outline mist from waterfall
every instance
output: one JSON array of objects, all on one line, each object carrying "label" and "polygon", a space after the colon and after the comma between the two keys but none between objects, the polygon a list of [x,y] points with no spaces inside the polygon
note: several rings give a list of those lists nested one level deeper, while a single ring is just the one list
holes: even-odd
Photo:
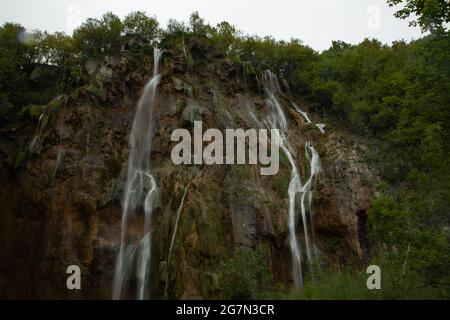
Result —
[{"label": "mist from waterfall", "polygon": [[[307,261],[311,263],[317,251],[314,245],[313,212],[313,192],[317,175],[320,170],[320,158],[312,143],[308,141],[305,145],[305,152],[310,164],[310,174],[305,184],[303,184],[297,167],[293,149],[291,147],[287,138],[288,130],[288,123],[282,107],[276,96],[281,93],[277,77],[271,71],[266,70],[264,74],[264,85],[267,97],[266,102],[268,109],[268,114],[265,123],[268,128],[273,129],[279,129],[279,136],[275,138],[279,141],[274,141],[272,136],[272,143],[278,143],[288,159],[291,166],[291,178],[288,189],[288,223],[289,241],[292,258],[292,270],[295,289],[301,288],[303,283],[302,268],[302,253],[300,244],[297,235],[296,225],[297,203],[297,195],[300,195],[300,214],[302,221]],[[293,103],[295,110],[301,114],[307,122],[313,124],[306,113]],[[323,133],[325,125],[317,123],[316,127]]]},{"label": "mist from waterfall", "polygon": [[[137,105],[129,140],[130,151],[129,155],[127,176],[123,196],[122,212],[121,241],[119,253],[117,257],[114,281],[113,298],[118,299],[122,298],[126,290],[130,290],[129,286],[132,279],[136,279],[136,299],[149,299],[150,283],[151,250],[152,228],[152,217],[157,189],[156,181],[151,172],[150,161],[154,128],[153,112],[157,87],[160,81],[159,66],[162,55],[162,51],[155,47],[154,52],[154,65],[153,76],[146,85]],[[142,210],[144,214],[143,236],[139,239],[133,237],[131,225],[132,221]]]}]

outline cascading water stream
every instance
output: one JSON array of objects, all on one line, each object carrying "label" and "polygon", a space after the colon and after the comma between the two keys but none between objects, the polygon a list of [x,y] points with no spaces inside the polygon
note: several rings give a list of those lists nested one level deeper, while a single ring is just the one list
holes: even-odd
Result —
[{"label": "cascading water stream", "polygon": [[[113,299],[120,299],[129,283],[137,255],[137,266],[135,276],[137,280],[136,295],[137,299],[147,299],[149,294],[151,251],[152,217],[157,189],[157,185],[150,169],[150,157],[154,132],[153,119],[153,112],[157,87],[160,79],[159,68],[162,52],[155,47],[154,52],[154,67],[153,76],[146,85],[143,93],[138,102],[129,140],[130,149],[127,178],[124,190],[122,212],[122,231],[120,248],[116,263],[113,294]],[[144,212],[144,220],[143,235],[140,241],[136,241],[131,234],[131,219],[136,217],[136,213],[142,208]]]},{"label": "cascading water stream", "polygon": [[28,150],[30,155],[31,154],[34,153],[41,142],[42,134],[43,124],[42,124],[44,116],[45,116],[45,112],[43,112],[39,117],[36,129],[36,132],[31,142],[30,142]]},{"label": "cascading water stream", "polygon": [[[314,221],[313,206],[312,206],[314,186],[315,186],[315,180],[320,170],[320,161],[319,156],[317,152],[310,141],[305,144],[305,150],[306,156],[310,163],[310,175],[308,179],[301,189],[301,212],[303,217],[309,217],[311,229],[312,247],[313,251],[308,252],[308,261],[315,257],[317,251],[314,246],[314,227],[313,229]],[[305,205],[305,203],[305,197],[307,201]]]},{"label": "cascading water stream", "polygon": [[[296,234],[295,221],[296,216],[295,211],[295,204],[296,194],[300,191],[302,186],[300,176],[286,136],[287,132],[287,121],[281,106],[276,97],[276,95],[280,90],[276,76],[268,70],[264,74],[265,86],[267,97],[267,103],[269,110],[266,125],[271,129],[279,129],[278,141],[272,141],[272,143],[278,143],[290,162],[292,169],[291,174],[291,178],[288,189],[289,206],[288,211],[288,222],[289,240],[292,257],[292,265],[294,284],[296,288],[300,288],[303,283],[301,265],[301,250],[298,239]],[[309,245],[309,241],[306,241],[307,251]],[[307,232],[304,237],[308,237]]]},{"label": "cascading water stream", "polygon": [[[292,168],[291,173],[291,179],[288,188],[288,196],[289,200],[288,215],[289,220],[288,224],[289,234],[289,239],[291,250],[293,262],[293,270],[294,284],[296,288],[301,288],[303,281],[301,265],[301,256],[300,245],[296,233],[296,217],[295,206],[296,194],[300,191],[301,187],[301,179],[294,159],[288,147],[284,143],[280,145],[288,158]],[[309,252],[309,242],[307,228],[305,230],[305,241],[307,252]],[[303,222],[305,222],[305,217],[302,215]]]},{"label": "cascading water stream", "polygon": [[59,149],[58,149],[56,162],[52,172],[51,178],[51,182],[53,182],[55,179],[59,169],[64,160],[65,155],[65,151],[61,148]]},{"label": "cascading water stream", "polygon": [[[311,236],[313,241],[312,246],[313,251],[309,250],[307,253],[309,261],[316,256],[318,251],[314,245],[314,218],[313,205],[312,207],[314,189],[315,185],[315,181],[320,170],[320,158],[311,141],[310,141],[305,144],[305,153],[307,158],[310,163],[310,175],[308,179],[301,189],[301,213],[305,224],[307,217],[309,217],[311,229]],[[308,123],[315,125],[319,129],[322,134],[324,133],[325,124],[316,124],[311,121],[307,113],[303,111],[294,103],[292,103],[296,111],[301,114]],[[307,229],[305,227],[305,234]],[[307,201],[305,204],[305,199]]]},{"label": "cascading water stream", "polygon": [[[278,143],[282,150],[286,155],[292,168],[291,173],[291,178],[288,189],[288,198],[289,202],[288,213],[288,222],[289,240],[292,257],[292,268],[295,288],[301,288],[303,281],[302,277],[301,258],[301,249],[296,232],[296,198],[297,194],[301,194],[301,214],[305,243],[307,260],[311,262],[315,254],[315,249],[314,244],[310,240],[310,233],[308,230],[308,220],[310,221],[312,240],[314,240],[313,219],[312,203],[314,182],[320,169],[320,161],[318,153],[314,148],[311,142],[307,142],[305,146],[306,156],[310,163],[310,176],[303,186],[292,150],[287,137],[288,124],[281,105],[277,99],[277,94],[281,92],[277,78],[272,72],[268,70],[264,73],[265,87],[267,98],[267,104],[269,111],[265,124],[270,129],[279,129],[279,136],[274,138],[278,140],[271,143]],[[294,107],[305,119],[308,123],[312,123],[307,114],[294,105]],[[316,124],[317,128],[323,133],[324,124]]]},{"label": "cascading water stream", "polygon": [[168,288],[168,283],[169,271],[171,255],[176,236],[178,226],[180,218],[188,188],[189,184],[188,183],[184,189],[184,192],[180,202],[180,204],[178,208],[176,213],[176,217],[174,229],[172,233],[172,236],[169,248],[167,259],[167,269],[165,287],[165,295],[167,298]]},{"label": "cascading water stream", "polygon": [[312,122],[309,118],[308,114],[300,109],[295,103],[292,103],[292,106],[293,104],[295,110],[302,115],[307,122],[314,125],[319,129],[322,134],[325,132],[324,127],[325,129],[325,124],[320,123],[316,124]]}]

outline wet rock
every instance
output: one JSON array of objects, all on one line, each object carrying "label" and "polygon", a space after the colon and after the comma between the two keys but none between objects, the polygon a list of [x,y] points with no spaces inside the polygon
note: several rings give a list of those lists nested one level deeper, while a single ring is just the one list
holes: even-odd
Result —
[{"label": "wet rock", "polygon": [[198,103],[192,98],[188,98],[187,104],[183,111],[181,115],[182,127],[185,128],[192,129],[194,126],[194,122],[196,121],[200,121],[202,120]]},{"label": "wet rock", "polygon": [[[122,195],[127,172],[129,147],[128,140],[137,100],[148,78],[152,63],[150,56],[142,56],[138,68],[126,57],[108,57],[101,61],[88,60],[84,65],[87,84],[101,87],[106,96],[95,103],[81,95],[55,111],[40,134],[39,152],[28,157],[15,175],[11,175],[13,163],[11,153],[17,145],[0,142],[0,201],[3,205],[0,220],[0,298],[111,298],[115,259],[120,245]],[[174,166],[170,160],[171,148],[170,134],[174,129],[182,127],[191,129],[195,120],[203,120],[203,128],[253,128],[264,118],[266,110],[265,96],[258,86],[245,87],[237,69],[229,63],[214,63],[215,57],[207,57],[207,49],[200,42],[187,50],[199,64],[197,69],[188,71],[185,54],[169,50],[165,53],[161,79],[154,112],[155,134],[150,162],[160,191],[152,220],[154,250],[153,254],[155,287],[152,295],[156,298],[163,298],[166,278],[169,298],[222,298],[221,263],[232,256],[236,246],[266,247],[266,262],[275,283],[284,283],[288,289],[292,284],[291,265],[288,237],[286,182],[290,176],[291,167],[280,159],[280,172],[275,176],[259,176],[259,166],[241,165],[206,165]],[[337,265],[361,266],[364,259],[363,223],[375,193],[376,174],[362,162],[353,143],[347,142],[331,129],[322,134],[293,111],[284,97],[282,103],[291,126],[288,135],[302,180],[307,180],[310,168],[304,153],[305,142],[313,140],[321,158],[322,170],[318,176],[313,201],[315,241],[324,258]],[[79,264],[85,274],[83,281],[84,290],[78,293],[68,291],[65,286],[66,269],[69,264]],[[170,264],[166,262],[182,191],[186,185],[188,192],[181,212]],[[36,123],[29,123],[11,134],[26,140],[25,153],[36,132]],[[142,232],[143,208],[138,208],[130,236],[138,238]],[[57,171],[57,152],[64,149],[64,160]],[[297,217],[296,224],[300,240],[303,244],[301,219]],[[186,90],[188,83],[192,90]]]},{"label": "wet rock", "polygon": [[185,86],[183,81],[181,79],[174,77],[173,78],[173,82],[175,90],[179,91],[183,91],[185,90]]}]

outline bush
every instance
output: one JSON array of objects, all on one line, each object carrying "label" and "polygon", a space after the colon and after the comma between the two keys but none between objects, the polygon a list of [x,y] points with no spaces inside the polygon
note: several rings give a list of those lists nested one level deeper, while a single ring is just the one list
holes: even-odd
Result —
[{"label": "bush", "polygon": [[260,298],[267,289],[268,289],[270,278],[265,259],[264,248],[260,246],[255,250],[250,248],[242,247],[236,248],[233,257],[222,263],[221,268],[224,295],[226,299],[255,299]]}]

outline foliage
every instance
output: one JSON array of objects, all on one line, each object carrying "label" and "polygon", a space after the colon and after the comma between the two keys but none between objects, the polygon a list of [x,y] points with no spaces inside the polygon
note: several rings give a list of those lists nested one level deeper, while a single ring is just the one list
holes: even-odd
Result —
[{"label": "foliage", "polygon": [[414,20],[409,24],[415,26],[419,25],[424,30],[434,31],[445,29],[445,23],[450,23],[450,2],[446,0],[387,0],[387,3],[391,6],[402,4],[403,8],[396,12],[395,16],[399,18],[405,19],[413,15],[417,15],[417,20]]},{"label": "foliage", "polygon": [[345,270],[338,271],[326,267],[324,268],[318,268],[314,270],[313,277],[308,277],[305,281],[303,289],[298,294],[294,294],[294,298],[305,300],[329,300],[368,299],[370,295],[370,291],[366,287],[365,275],[361,273],[355,273],[354,271],[345,269]]},{"label": "foliage", "polygon": [[42,57],[38,46],[39,40],[43,37],[39,32],[31,33],[27,32],[22,26],[12,23],[5,23],[0,29],[0,124],[3,125],[16,121],[23,107],[26,107],[29,103],[43,104],[49,101],[55,95],[54,83],[50,83],[49,86],[42,88],[39,83],[34,82],[29,78],[34,69],[36,64],[40,62]]},{"label": "foliage", "polygon": [[389,196],[384,196],[377,199],[372,206],[369,216],[369,223],[368,228],[369,238],[372,242],[373,252],[379,256],[388,257],[391,267],[395,266],[397,270],[390,275],[397,274],[397,278],[404,278],[406,274],[413,274],[419,286],[427,286],[440,289],[443,295],[448,297],[450,293],[450,274],[447,267],[450,261],[448,236],[444,230],[426,218],[429,214],[425,215],[418,211],[409,211],[405,210],[406,205],[400,200],[395,200]]},{"label": "foliage", "polygon": [[403,261],[393,254],[384,253],[373,259],[369,264],[373,264],[379,266],[381,271],[380,285],[381,289],[367,289],[367,282],[368,278],[371,274],[366,273],[366,270],[357,270],[346,267],[338,269],[326,263],[326,261],[316,261],[310,267],[304,281],[303,287],[299,290],[289,291],[282,285],[278,286],[263,294],[264,298],[269,299],[276,299],[323,300],[377,300],[381,299],[386,300],[429,299],[448,299],[449,293],[444,290],[440,287],[433,286],[425,283],[423,277],[419,274],[408,268],[403,268]]},{"label": "foliage", "polygon": [[73,35],[75,51],[81,53],[82,57],[96,57],[103,54],[108,54],[117,53],[120,48],[120,44],[122,28],[122,23],[119,17],[109,12],[103,15],[102,19],[96,19],[90,18],[77,29],[75,30]]},{"label": "foliage", "polygon": [[222,263],[221,269],[223,278],[224,292],[226,299],[246,299],[259,298],[258,295],[267,290],[270,279],[269,273],[265,261],[264,248],[260,246],[255,250],[244,247],[235,248],[234,256]]},{"label": "foliage", "polygon": [[123,33],[126,35],[131,35],[140,37],[144,42],[146,44],[151,44],[158,37],[159,33],[159,23],[155,17],[149,17],[144,13],[146,12],[138,11],[129,14],[125,18],[123,22]]}]

